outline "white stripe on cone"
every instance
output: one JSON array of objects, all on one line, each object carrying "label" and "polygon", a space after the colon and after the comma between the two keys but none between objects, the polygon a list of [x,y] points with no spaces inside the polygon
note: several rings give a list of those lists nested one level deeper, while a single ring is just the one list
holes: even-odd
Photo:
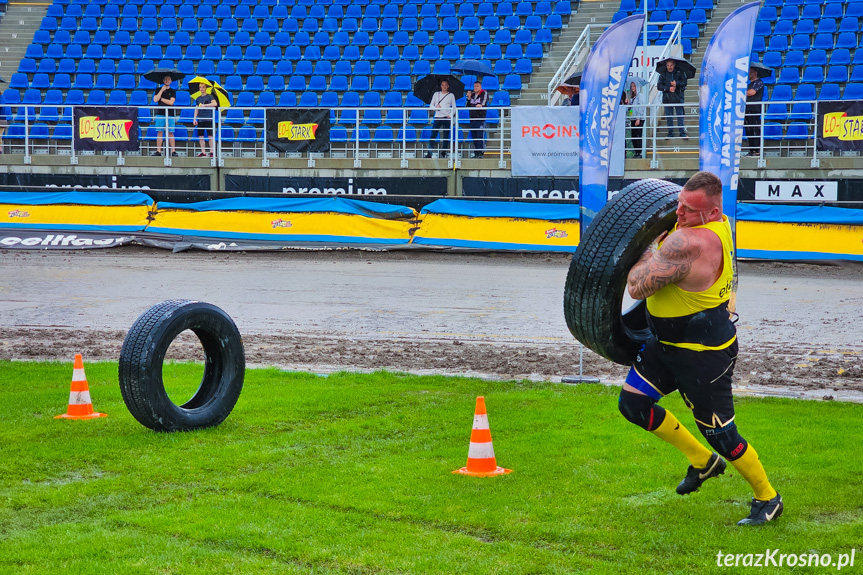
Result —
[{"label": "white stripe on cone", "polygon": [[485,430],[489,429],[489,425],[488,418],[487,414],[475,414],[474,419],[473,425],[473,429],[480,430]]},{"label": "white stripe on cone", "polygon": [[495,457],[493,449],[493,445],[491,442],[483,443],[478,443],[470,442],[468,457],[470,459],[492,459]]},{"label": "white stripe on cone", "polygon": [[78,392],[70,392],[69,405],[81,405],[92,404],[91,399],[89,391],[80,391]]},{"label": "white stripe on cone", "polygon": [[86,381],[85,371],[82,367],[77,369],[73,369],[72,382],[82,382]]}]

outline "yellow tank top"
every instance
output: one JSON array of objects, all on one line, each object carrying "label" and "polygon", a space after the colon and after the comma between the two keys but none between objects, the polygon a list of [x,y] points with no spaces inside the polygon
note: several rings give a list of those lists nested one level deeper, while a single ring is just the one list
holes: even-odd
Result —
[{"label": "yellow tank top", "polygon": [[[648,313],[657,320],[654,323],[663,333],[656,334],[663,343],[695,350],[724,349],[736,339],[736,335],[726,340],[733,332],[733,324],[725,327],[731,327],[729,332],[710,322],[703,322],[703,329],[695,327],[703,318],[705,310],[719,311],[715,309],[722,305],[723,315],[728,318],[727,311],[723,305],[730,300],[733,283],[733,243],[731,229],[727,216],[723,216],[722,221],[712,222],[696,227],[709,229],[718,236],[722,244],[723,260],[723,267],[719,278],[706,290],[699,292],[686,291],[673,284],[669,284],[647,298]],[[689,338],[678,333],[682,325],[679,321],[671,322],[663,322],[661,318],[682,318],[692,316],[692,328],[689,332]],[[722,340],[716,341],[717,336]],[[712,336],[706,332],[713,332]]]}]

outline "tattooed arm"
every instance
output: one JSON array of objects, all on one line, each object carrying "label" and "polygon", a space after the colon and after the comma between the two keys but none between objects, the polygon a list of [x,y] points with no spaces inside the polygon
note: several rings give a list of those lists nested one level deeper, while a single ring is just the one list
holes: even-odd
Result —
[{"label": "tattooed arm", "polygon": [[702,254],[699,239],[693,231],[683,228],[666,237],[659,250],[654,243],[648,248],[628,274],[627,285],[630,296],[636,299],[644,299],[658,291],[669,284],[678,282],[686,277],[691,272],[694,261]]}]

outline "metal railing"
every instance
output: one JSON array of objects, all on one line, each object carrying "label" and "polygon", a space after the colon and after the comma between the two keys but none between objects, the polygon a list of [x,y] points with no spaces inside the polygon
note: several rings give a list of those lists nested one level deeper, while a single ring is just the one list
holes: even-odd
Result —
[{"label": "metal railing", "polygon": [[[448,168],[459,168],[463,159],[469,159],[481,149],[486,166],[506,168],[510,153],[512,107],[486,108],[486,121],[470,123],[468,108],[462,108],[438,131],[433,131],[433,111],[427,108],[336,108],[331,110],[330,147],[327,153],[276,152],[267,142],[266,113],[264,108],[236,108],[231,119],[225,110],[220,110],[212,134],[214,155],[197,158],[198,154],[210,152],[209,132],[201,148],[201,134],[191,122],[191,108],[177,108],[178,113],[173,130],[169,130],[163,108],[139,108],[139,113],[150,121],[140,123],[139,150],[131,152],[85,151],[76,149],[72,121],[75,106],[7,105],[11,112],[5,127],[0,122],[0,150],[6,153],[24,154],[24,163],[31,163],[34,155],[66,156],[73,165],[84,155],[117,156],[117,165],[123,165],[128,157],[162,154],[164,165],[172,166],[171,143],[163,137],[162,147],[157,149],[158,135],[173,131],[174,149],[179,157],[192,158],[219,167],[226,159],[239,158],[259,159],[264,168],[275,158],[305,158],[312,168],[316,159],[329,158],[352,159],[357,168],[368,158],[400,159],[402,167],[407,167],[408,161],[428,157],[446,159]],[[819,158],[834,154],[817,150],[816,121],[820,102],[816,100],[767,101],[757,104],[760,111],[748,127],[752,132],[751,143],[744,134],[743,153],[758,157],[758,167],[765,167],[768,159],[778,157],[810,158],[810,167],[819,167]],[[628,121],[625,147],[627,158],[639,155],[656,167],[663,156],[671,158],[678,154],[698,155],[699,146],[699,109],[697,103],[674,105],[682,110],[681,120],[688,134],[681,138],[676,115],[672,115],[671,105],[653,104],[644,106],[646,119],[641,132]],[[622,106],[619,113],[630,118],[635,106]],[[669,135],[668,116],[672,116],[674,133]]]}]

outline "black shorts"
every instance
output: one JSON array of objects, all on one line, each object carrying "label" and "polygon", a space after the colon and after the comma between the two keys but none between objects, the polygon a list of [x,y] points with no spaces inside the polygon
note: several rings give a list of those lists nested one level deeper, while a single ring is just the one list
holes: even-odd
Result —
[{"label": "black shorts", "polygon": [[732,378],[738,350],[737,340],[723,350],[694,351],[664,344],[652,338],[639,352],[636,361],[626,379],[626,383],[656,400],[678,390],[697,421],[704,428],[722,428],[734,420],[734,409],[732,391]]},{"label": "black shorts", "polygon": [[204,120],[198,119],[197,124],[198,134],[201,136],[207,136],[207,130],[211,130],[213,126],[212,120]]}]

